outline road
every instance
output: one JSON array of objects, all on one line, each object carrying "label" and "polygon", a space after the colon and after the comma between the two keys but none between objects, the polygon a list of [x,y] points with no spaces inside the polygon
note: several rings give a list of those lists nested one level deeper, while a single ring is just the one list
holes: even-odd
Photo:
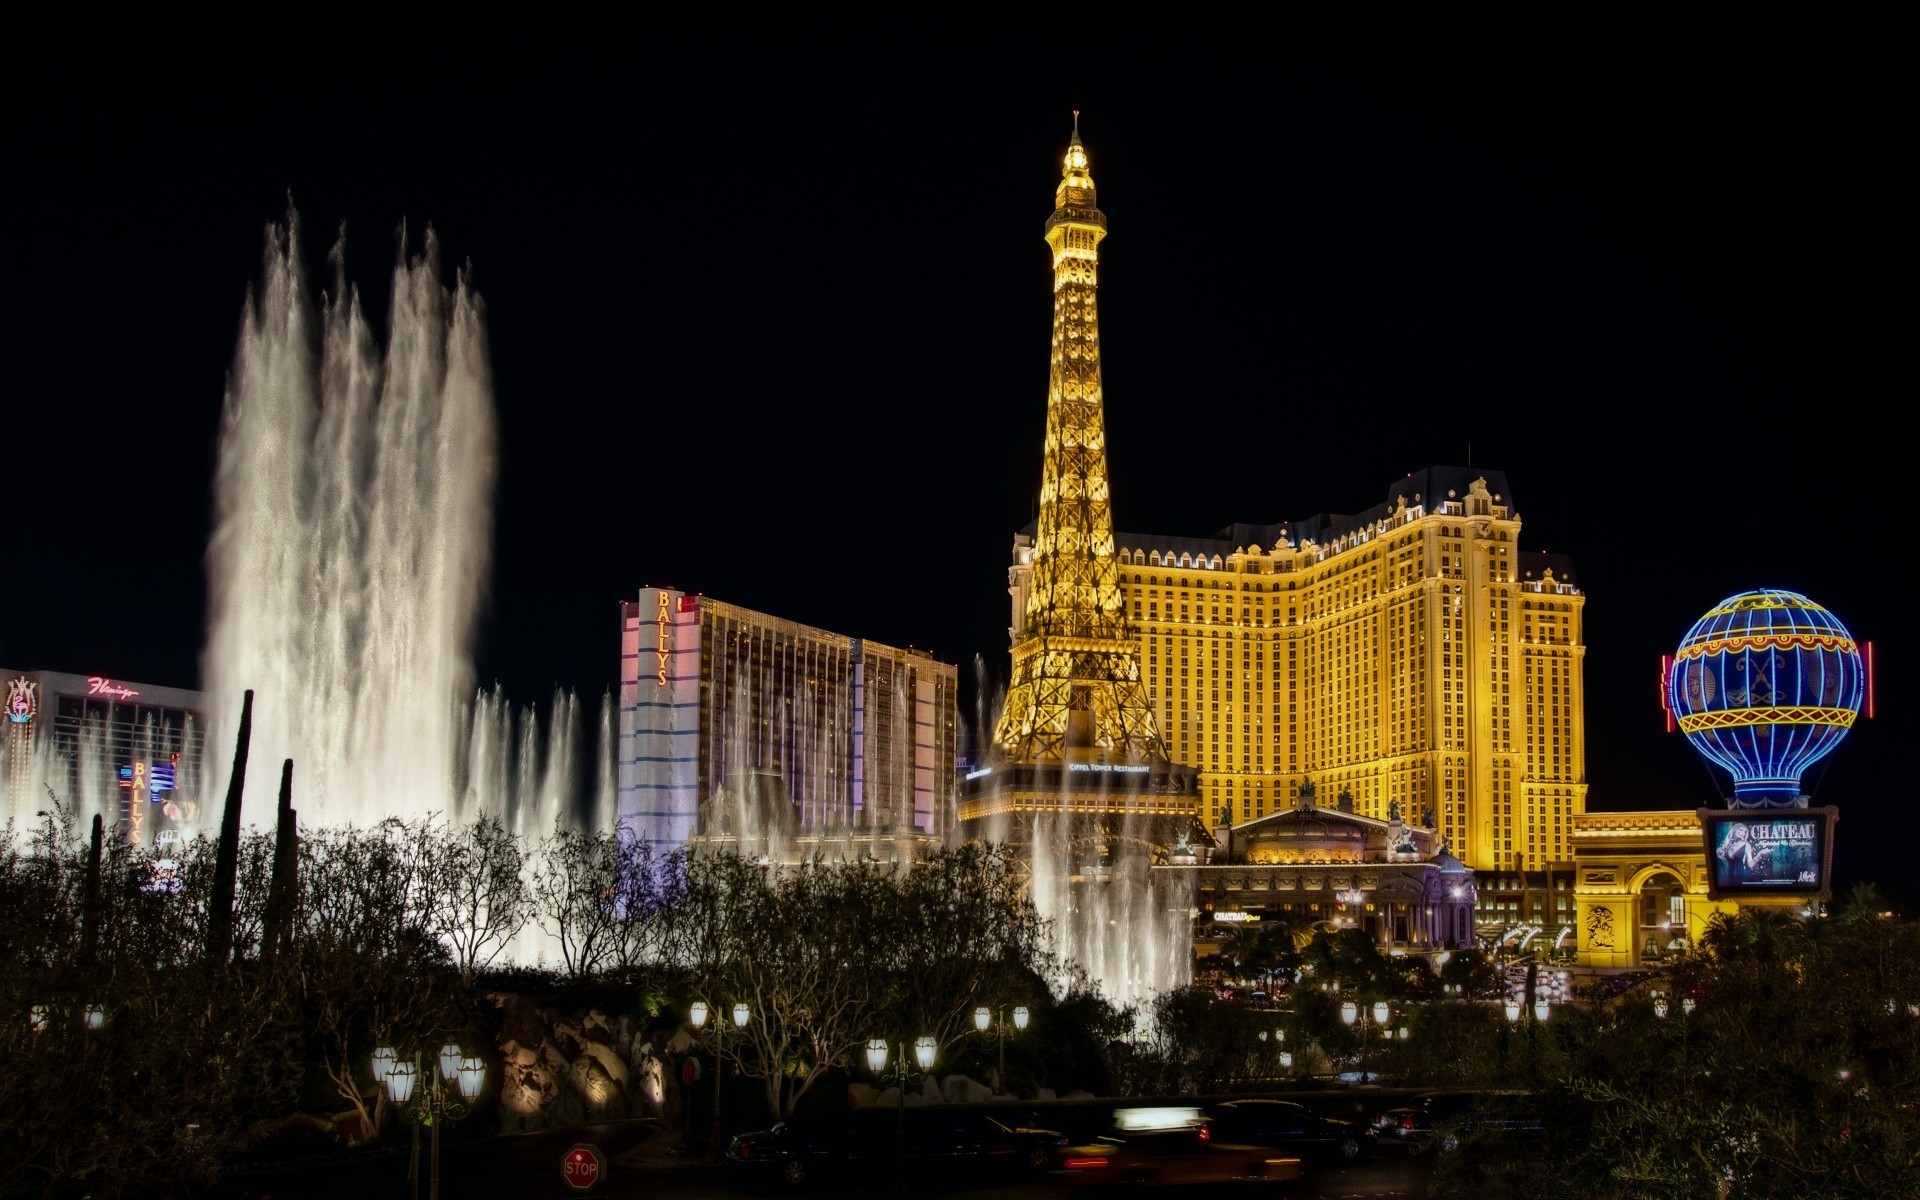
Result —
[{"label": "road", "polygon": [[[578,1142],[595,1142],[610,1160],[608,1178],[590,1194],[610,1200],[735,1200],[769,1191],[744,1192],[734,1186],[719,1165],[675,1159],[657,1153],[660,1140],[648,1140],[655,1130],[643,1122],[624,1122],[557,1132],[497,1138],[464,1146],[443,1148],[439,1194],[447,1200],[477,1200],[494,1197],[534,1200],[578,1195],[561,1180],[560,1161],[567,1148]],[[215,1193],[218,1200],[404,1200],[411,1195],[405,1154],[388,1154],[352,1162],[229,1177]],[[1276,1194],[1295,1200],[1361,1200],[1426,1196],[1429,1163],[1382,1155],[1348,1166],[1326,1166]],[[953,1200],[1061,1200],[1071,1194],[1051,1179],[984,1187],[943,1180],[911,1179],[910,1194]],[[882,1200],[891,1195],[891,1181],[880,1181],[863,1195]],[[829,1199],[850,1193],[837,1186],[805,1194]],[[1192,1192],[1170,1187],[1158,1194],[1187,1196]],[[427,1195],[424,1178],[418,1195]]]},{"label": "road", "polygon": [[[1424,1198],[1431,1167],[1423,1161],[1381,1157],[1351,1166],[1328,1167],[1270,1194],[1290,1200],[1373,1200],[1377,1198]],[[661,1174],[614,1176],[602,1194],[610,1200],[647,1197],[663,1200],[741,1200],[743,1196],[769,1192],[743,1193],[705,1171],[681,1171]],[[945,1200],[1064,1200],[1072,1194],[1050,1180],[991,1187],[939,1187],[928,1181],[916,1181],[911,1196],[937,1196]],[[1192,1196],[1203,1194],[1190,1189],[1169,1187],[1150,1191],[1145,1195]],[[893,1193],[884,1184],[864,1194],[882,1200]],[[1247,1197],[1245,1189],[1217,1189],[1213,1195]],[[829,1188],[808,1193],[813,1196],[830,1197],[846,1194]]]}]

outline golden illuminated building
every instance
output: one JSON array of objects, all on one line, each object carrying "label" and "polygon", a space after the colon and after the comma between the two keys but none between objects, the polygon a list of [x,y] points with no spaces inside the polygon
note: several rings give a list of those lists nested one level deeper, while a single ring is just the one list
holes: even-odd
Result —
[{"label": "golden illuminated building", "polygon": [[[1501,472],[1433,466],[1392,484],[1384,502],[1357,516],[1321,516],[1275,526],[1234,525],[1208,539],[1116,534],[1115,584],[1134,635],[1150,707],[1172,758],[1199,768],[1203,819],[1214,832],[1290,808],[1309,779],[1325,794],[1351,793],[1357,813],[1383,820],[1395,802],[1410,822],[1423,823],[1428,814],[1452,851],[1476,870],[1534,868],[1571,858],[1571,821],[1585,806],[1582,594],[1565,559],[1520,549],[1521,522]],[[1016,638],[1032,626],[1042,546],[1025,532],[1016,537],[1010,581]]]},{"label": "golden illuminated building", "polygon": [[1713,915],[1736,913],[1738,906],[1733,902],[1709,899],[1710,874],[1697,812],[1686,810],[1581,814],[1574,823],[1575,891],[1579,913],[1577,954],[1582,965],[1597,967],[1647,967],[1669,961],[1697,945]]}]

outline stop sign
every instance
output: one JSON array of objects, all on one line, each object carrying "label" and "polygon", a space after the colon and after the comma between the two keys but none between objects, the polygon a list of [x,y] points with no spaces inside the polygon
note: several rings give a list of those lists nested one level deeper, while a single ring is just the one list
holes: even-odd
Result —
[{"label": "stop sign", "polygon": [[568,1150],[562,1160],[562,1177],[571,1190],[583,1192],[590,1190],[605,1176],[605,1160],[597,1146],[590,1144],[577,1144]]}]

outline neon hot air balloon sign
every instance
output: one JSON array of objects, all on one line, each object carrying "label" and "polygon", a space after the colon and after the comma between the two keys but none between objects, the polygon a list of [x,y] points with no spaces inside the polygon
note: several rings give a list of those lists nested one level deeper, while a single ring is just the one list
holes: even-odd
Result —
[{"label": "neon hot air balloon sign", "polygon": [[1695,748],[1733,778],[1732,808],[1805,808],[1802,776],[1841,743],[1869,700],[1869,660],[1846,627],[1832,613],[1799,593],[1771,589],[1739,593],[1719,603],[1688,630],[1666,671],[1665,696],[1670,716]]}]

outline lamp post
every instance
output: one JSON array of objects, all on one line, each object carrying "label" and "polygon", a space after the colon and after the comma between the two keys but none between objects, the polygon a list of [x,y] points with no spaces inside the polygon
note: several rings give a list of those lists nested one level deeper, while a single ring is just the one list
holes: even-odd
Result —
[{"label": "lamp post", "polygon": [[[998,1049],[998,1068],[995,1080],[996,1091],[1005,1091],[1006,1004],[1000,1004],[996,1011],[982,1005],[974,1010],[974,1021],[977,1031],[984,1035],[992,1024],[994,1028]],[[1013,1023],[1016,1031],[1024,1031],[1029,1021],[1029,1010],[1024,1006],[1015,1006],[1013,1013]]]},{"label": "lamp post", "polygon": [[[723,1150],[721,1091],[724,1068],[723,1058],[725,1021],[714,1021],[715,1059],[713,1094],[713,1116],[707,1156],[710,1160],[718,1158]],[[697,1031],[706,1025],[710,1010],[705,1001],[696,1001],[690,1006],[689,1019]],[[731,1021],[736,1028],[744,1028],[750,1019],[750,1006],[744,1002],[736,1002],[731,1008]]]},{"label": "lamp post", "polygon": [[897,1086],[899,1093],[897,1133],[896,1195],[906,1196],[905,1112],[906,1089],[914,1081],[924,1078],[934,1065],[938,1043],[931,1035],[922,1035],[915,1040],[914,1053],[919,1070],[908,1069],[905,1042],[898,1044],[893,1070],[887,1070],[889,1043],[885,1038],[870,1039],[866,1044],[867,1065],[881,1085]]},{"label": "lamp post", "polygon": [[[1292,1054],[1285,1049],[1285,1032],[1283,1028],[1275,1027],[1271,1034],[1280,1065],[1284,1071],[1290,1069],[1292,1064]],[[1263,1028],[1257,1031],[1257,1038],[1264,1045],[1269,1039],[1269,1031]]]},{"label": "lamp post", "polygon": [[440,1129],[443,1122],[464,1119],[484,1087],[486,1071],[484,1059],[466,1053],[456,1044],[446,1043],[434,1057],[418,1049],[404,1059],[390,1045],[377,1048],[370,1063],[376,1082],[384,1087],[388,1099],[413,1126],[409,1168],[410,1194],[417,1198],[419,1190],[420,1128],[430,1129],[429,1200],[438,1200]]},{"label": "lamp post", "polygon": [[[1507,997],[1504,1006],[1509,1025],[1520,1023],[1524,1018],[1526,1031],[1529,1074],[1538,1070],[1536,1041],[1538,1029],[1550,1019],[1551,1004],[1545,993],[1535,992],[1529,1005],[1523,995],[1514,994]],[[1503,1029],[1502,1044],[1502,1064],[1504,1067],[1506,1037]]]},{"label": "lamp post", "polygon": [[1382,1029],[1390,1038],[1393,1032],[1386,1027],[1391,1015],[1389,1004],[1383,1000],[1373,1002],[1370,1011],[1363,1011],[1363,1006],[1354,1000],[1342,1001],[1340,1012],[1342,1021],[1349,1026],[1354,1026],[1358,1021],[1361,1034],[1362,1050],[1362,1082],[1367,1082],[1370,1074],[1371,1041],[1367,1034],[1374,1028]]}]

